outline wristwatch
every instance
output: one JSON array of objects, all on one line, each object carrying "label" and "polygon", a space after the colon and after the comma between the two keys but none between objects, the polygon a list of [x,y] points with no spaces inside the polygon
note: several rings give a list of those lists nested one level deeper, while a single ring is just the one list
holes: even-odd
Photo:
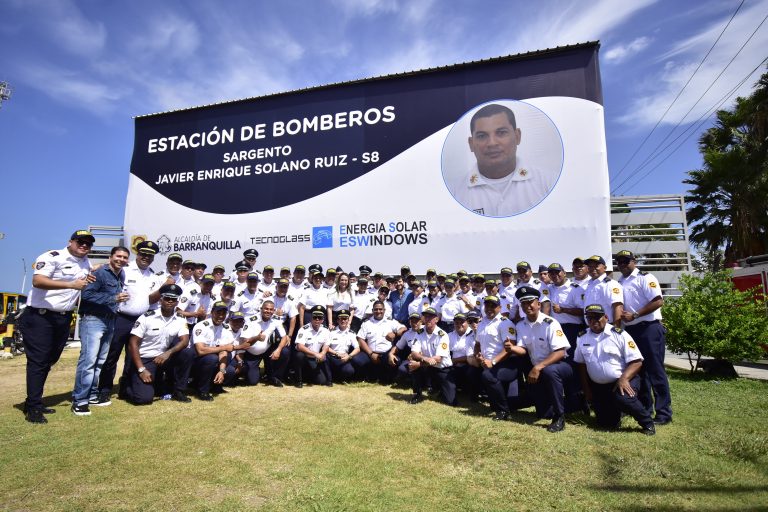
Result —
[{"label": "wristwatch", "polygon": [[143,366],[139,368],[138,368],[137,372],[140,374],[144,372],[147,369]]},{"label": "wristwatch", "polygon": [[638,314],[635,312],[632,313],[633,319],[633,320],[638,318]]},{"label": "wristwatch", "polygon": [[220,368],[219,371],[221,373],[226,373],[226,368]]}]

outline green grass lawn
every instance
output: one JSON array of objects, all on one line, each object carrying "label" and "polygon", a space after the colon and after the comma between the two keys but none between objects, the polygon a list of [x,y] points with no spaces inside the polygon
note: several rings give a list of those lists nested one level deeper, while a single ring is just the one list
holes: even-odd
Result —
[{"label": "green grass lawn", "polygon": [[580,414],[570,419],[564,433],[546,433],[547,420],[536,420],[531,410],[514,414],[514,422],[494,423],[486,407],[463,405],[453,409],[431,400],[415,406],[407,404],[408,389],[362,384],[302,388],[238,387],[218,396],[213,403],[158,402],[148,407],[134,407],[116,399],[110,407],[94,408],[91,417],[76,417],[68,411],[77,350],[68,350],[52,372],[45,393],[57,410],[46,426],[25,423],[19,406],[24,397],[24,357],[0,362],[2,446],[0,453],[0,510],[310,510],[389,511],[412,510],[646,510],[661,511],[768,510],[768,383],[748,380],[715,381],[675,371],[670,373],[675,417],[672,425],[660,427],[655,437],[642,436],[632,418],[625,418],[622,431],[610,433],[596,430]]}]

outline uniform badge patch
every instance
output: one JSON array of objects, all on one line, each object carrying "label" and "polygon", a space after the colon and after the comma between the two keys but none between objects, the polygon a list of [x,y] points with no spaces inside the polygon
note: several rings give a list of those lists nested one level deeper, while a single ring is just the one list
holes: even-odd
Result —
[{"label": "uniform badge patch", "polygon": [[513,327],[509,327],[508,330],[509,334],[512,335],[516,334],[516,332],[514,328]]},{"label": "uniform badge patch", "polygon": [[138,328],[140,324],[140,322],[136,321],[134,325],[134,328]]},{"label": "uniform badge patch", "polygon": [[629,341],[628,344],[629,347],[633,349],[636,349],[636,343],[635,345],[634,341]]},{"label": "uniform badge patch", "polygon": [[448,346],[446,343],[442,343],[441,346],[441,348],[445,350],[446,348],[447,350]]},{"label": "uniform badge patch", "polygon": [[549,295],[549,290],[545,290],[547,289],[543,290],[542,289],[542,293],[545,295]]},{"label": "uniform badge patch", "polygon": [[38,270],[42,269],[45,265],[45,262],[37,262],[35,266],[35,269]]},{"label": "uniform badge patch", "polygon": [[478,178],[477,174],[473,174],[470,178],[470,183],[473,184],[477,182]]},{"label": "uniform badge patch", "polygon": [[187,302],[187,298],[186,297],[182,297],[180,300],[181,303],[183,303]]},{"label": "uniform badge patch", "polygon": [[563,331],[559,330],[557,330],[556,333],[557,336],[564,336]]},{"label": "uniform badge patch", "polygon": [[198,336],[202,333],[202,329],[196,329],[194,334],[197,336]]},{"label": "uniform badge patch", "polygon": [[652,288],[656,288],[657,286],[658,285],[654,282],[650,282],[649,285]]},{"label": "uniform badge patch", "polygon": [[619,292],[619,288],[613,288],[612,291],[614,294],[618,294]]}]

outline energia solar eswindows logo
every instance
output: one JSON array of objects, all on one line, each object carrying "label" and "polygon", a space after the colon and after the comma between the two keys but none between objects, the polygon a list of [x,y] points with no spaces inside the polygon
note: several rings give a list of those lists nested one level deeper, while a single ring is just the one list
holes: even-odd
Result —
[{"label": "energia solar eswindows logo", "polygon": [[333,247],[333,226],[318,226],[312,228],[312,244],[313,248],[329,248]]}]

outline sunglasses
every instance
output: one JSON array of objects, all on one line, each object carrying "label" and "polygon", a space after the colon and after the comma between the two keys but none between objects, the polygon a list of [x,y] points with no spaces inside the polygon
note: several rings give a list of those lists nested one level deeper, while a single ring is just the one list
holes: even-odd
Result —
[{"label": "sunglasses", "polygon": [[76,244],[79,246],[91,247],[93,246],[93,242],[85,240],[75,240]]},{"label": "sunglasses", "polygon": [[178,302],[178,298],[174,297],[169,297],[163,296],[162,299],[163,301],[170,302]]}]

